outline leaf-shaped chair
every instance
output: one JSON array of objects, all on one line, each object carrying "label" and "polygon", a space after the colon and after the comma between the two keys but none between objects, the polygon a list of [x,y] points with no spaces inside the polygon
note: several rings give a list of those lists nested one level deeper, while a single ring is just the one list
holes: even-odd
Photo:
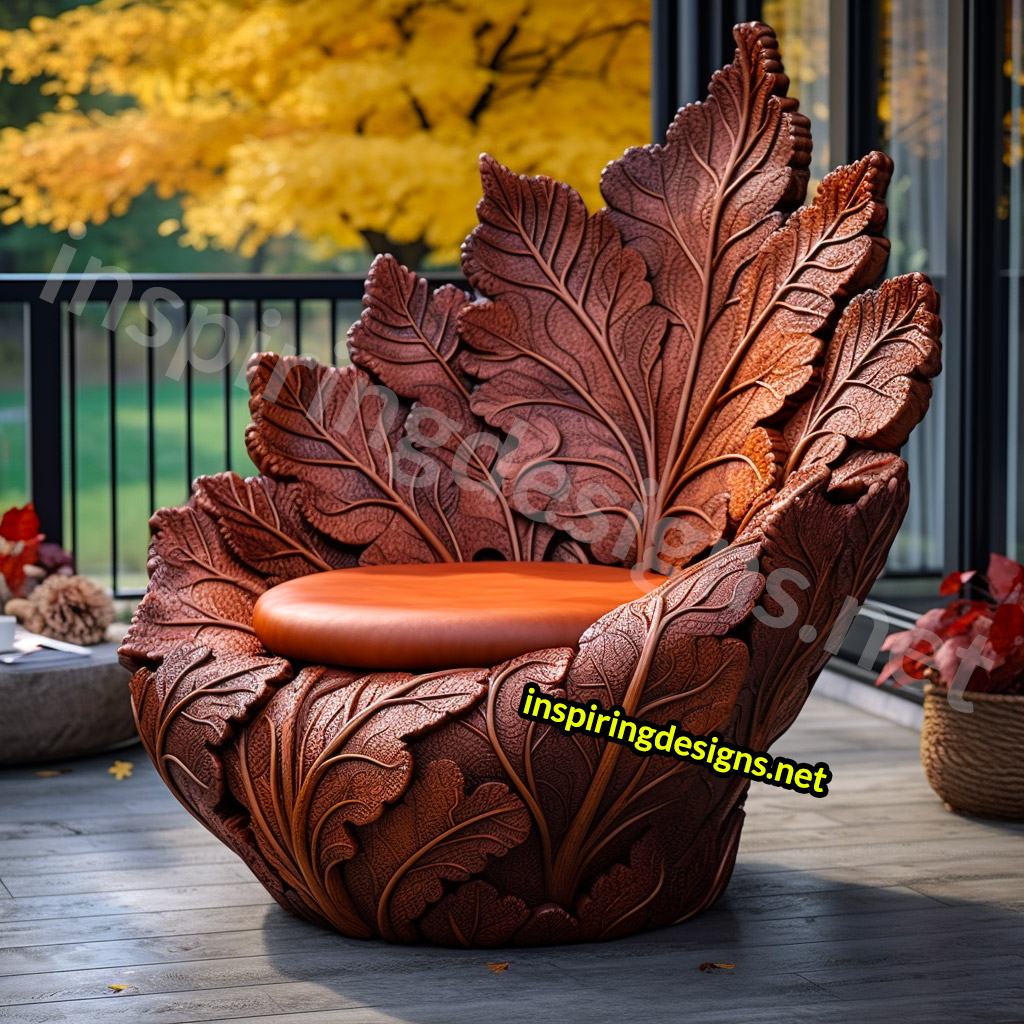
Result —
[{"label": "leaf-shaped chair", "polygon": [[[374,262],[346,368],[265,354],[252,361],[248,448],[261,476],[243,480],[232,473],[197,479],[189,505],[153,516],[149,588],[123,646],[141,738],[167,785],[195,816],[240,855],[283,907],[352,936],[479,946],[602,939],[680,921],[711,905],[727,885],[739,841],[747,780],[526,720],[517,713],[524,687],[609,708],[763,751],[794,721],[844,622],[875,581],[908,504],[906,467],[896,453],[925,411],[939,362],[937,294],[921,274],[875,283],[887,258],[884,196],[892,165],[880,152],[831,173],[804,207],[811,134],[787,88],[774,33],[759,23],[737,26],[735,62],[713,76],[707,101],[680,110],[663,145],[631,149],[602,175],[607,208],[590,215],[573,189],[548,179],[520,177],[484,156],[479,224],[464,247],[464,272],[474,295],[449,286],[436,291],[387,256]],[[602,615],[574,644],[520,652],[501,663],[405,671],[325,665],[267,649],[252,627],[256,600],[271,587],[330,569],[483,560],[636,566],[662,573],[665,581]]]}]

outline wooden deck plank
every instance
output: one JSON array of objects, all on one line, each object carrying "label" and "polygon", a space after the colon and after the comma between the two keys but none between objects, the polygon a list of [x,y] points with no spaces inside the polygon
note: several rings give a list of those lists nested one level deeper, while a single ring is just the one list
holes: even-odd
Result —
[{"label": "wooden deck plank", "polygon": [[250,878],[243,882],[199,884],[206,879],[205,875],[192,884],[164,888],[116,891],[103,893],[19,898],[10,906],[0,903],[0,935],[9,922],[23,921],[83,918],[135,912],[160,912],[187,909],[213,909],[226,906],[265,905],[274,902],[261,885]]},{"label": "wooden deck plank", "polygon": [[[397,947],[348,940],[291,917],[277,907],[244,867],[168,794],[139,747],[117,756],[136,765],[132,778],[117,782],[107,771],[112,755],[71,762],[69,774],[40,778],[33,767],[0,771],[0,1018],[13,1024],[226,1021],[258,1021],[272,1024],[470,1024],[496,1017],[506,1024],[585,1019],[591,1024],[627,1019],[784,1022],[889,1020],[991,1022],[1024,1020],[1024,827],[971,820],[946,813],[922,777],[915,733],[822,698],[812,698],[796,726],[777,744],[776,753],[831,764],[835,777],[825,800],[754,785],[734,880],[724,898],[710,911],[679,927],[610,943],[545,950],[465,951]],[[734,962],[737,968],[708,975],[695,970],[702,960]],[[488,960],[510,960],[510,970],[496,976],[485,967]]]},{"label": "wooden deck plank", "polygon": [[[4,977],[0,983],[3,1005],[108,997],[109,983],[127,984],[145,994],[196,992],[211,988],[288,982],[330,983],[356,993],[370,993],[374,984],[407,985],[407,980],[391,983],[391,974],[416,980],[415,987],[442,984],[445,971],[473,973],[492,958],[506,959],[519,971],[539,962],[562,969],[578,980],[587,976],[597,985],[610,966],[608,958],[589,958],[574,949],[555,957],[536,951],[515,950],[471,952],[429,951],[423,956],[404,949],[384,958],[372,946],[364,951],[339,938],[312,946],[292,933],[273,936],[261,954],[45,972]],[[873,937],[781,943],[736,963],[745,986],[775,974],[799,974],[821,986],[893,983],[904,977],[927,981],[933,967],[964,982],[962,962],[936,956],[940,938],[914,948],[898,963],[892,963]],[[644,947],[615,952],[612,962],[628,961],[655,984],[657,970],[683,975],[696,968],[706,954],[721,956],[725,947],[702,942],[660,949]],[[992,980],[977,980],[993,972],[1007,975],[997,987],[1020,982],[1021,955],[1009,952],[992,956],[984,970],[973,972],[966,984],[990,989]],[[1024,936],[1024,925],[1005,928],[970,930],[958,933],[958,941],[984,941],[993,935],[1010,948]]]},{"label": "wooden deck plank", "polygon": [[105,869],[79,872],[73,871],[59,874],[17,875],[3,878],[4,883],[14,897],[95,893],[131,889],[135,890],[156,889],[193,882],[199,874],[206,884],[249,880],[253,876],[239,858],[223,862],[204,864],[200,873],[194,865],[155,869],[145,867],[134,869],[127,863],[122,866]]},{"label": "wooden deck plank", "polygon": [[31,876],[108,871],[111,864],[121,864],[133,870],[144,869],[149,870],[191,865],[202,865],[237,861],[237,856],[220,842],[191,845],[170,844],[141,849],[70,853],[66,854],[45,854],[38,856],[0,857],[0,877],[5,879]]}]

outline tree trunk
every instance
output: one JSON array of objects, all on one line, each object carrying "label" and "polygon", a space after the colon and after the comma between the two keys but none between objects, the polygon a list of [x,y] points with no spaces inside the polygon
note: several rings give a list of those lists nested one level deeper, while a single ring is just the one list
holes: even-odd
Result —
[{"label": "tree trunk", "polygon": [[386,253],[392,254],[402,265],[411,270],[417,269],[420,263],[431,250],[422,238],[406,243],[396,243],[381,232],[365,230],[361,233],[375,255]]}]

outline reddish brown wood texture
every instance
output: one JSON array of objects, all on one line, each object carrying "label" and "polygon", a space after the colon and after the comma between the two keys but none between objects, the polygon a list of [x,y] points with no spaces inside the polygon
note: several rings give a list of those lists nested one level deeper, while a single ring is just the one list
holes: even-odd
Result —
[{"label": "reddish brown wood texture", "polygon": [[[353,365],[339,369],[265,354],[252,365],[249,450],[261,476],[244,481],[232,473],[196,480],[190,505],[154,516],[149,589],[123,645],[141,736],[166,782],[191,812],[241,855],[285,908],[355,936],[473,946],[550,943],[610,937],[685,919],[711,904],[726,886],[737,849],[747,783],[738,778],[525,721],[516,713],[523,687],[624,708],[630,714],[763,750],[792,723],[827,657],[826,642],[847,597],[864,600],[907,508],[906,467],[896,453],[925,411],[939,362],[937,295],[921,274],[893,279],[868,292],[884,265],[888,158],[877,152],[826,177],[811,205],[803,206],[811,127],[788,98],[775,36],[765,25],[737,26],[735,62],[714,76],[707,101],[681,110],[662,145],[632,149],[604,171],[606,208],[591,215],[571,187],[543,178],[520,177],[485,156],[479,226],[464,246],[464,272],[477,297],[447,286],[436,291],[387,256],[376,260],[367,283],[364,315],[349,336]],[[263,649],[250,624],[257,595],[283,579],[350,565],[480,558],[594,560],[672,572],[663,586],[601,618],[573,649],[535,651],[501,665],[420,675],[291,664]],[[764,582],[778,569],[799,573],[806,585],[786,587],[798,613],[791,617]]]}]

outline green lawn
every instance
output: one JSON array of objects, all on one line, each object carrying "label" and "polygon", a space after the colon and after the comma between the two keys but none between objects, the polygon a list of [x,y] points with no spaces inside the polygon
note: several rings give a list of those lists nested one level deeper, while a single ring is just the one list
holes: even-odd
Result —
[{"label": "green lawn", "polygon": [[[77,487],[77,568],[109,585],[110,581],[112,511],[109,389],[103,384],[77,388],[75,426]],[[118,587],[143,587],[146,577],[147,521],[151,513],[148,480],[148,416],[144,383],[118,384],[116,404]],[[161,377],[157,382],[154,416],[156,507],[181,504],[188,495],[184,384]],[[225,448],[225,419],[223,381],[197,375],[193,388],[193,473],[197,475],[220,472],[229,466]],[[25,424],[17,411],[24,401],[20,393],[0,392],[0,509],[25,501]],[[233,386],[231,397],[231,467],[245,476],[254,471],[244,448],[243,433],[249,418],[246,390]],[[66,510],[65,545],[71,546],[71,508]],[[66,448],[65,477],[69,484],[70,473]]]}]

